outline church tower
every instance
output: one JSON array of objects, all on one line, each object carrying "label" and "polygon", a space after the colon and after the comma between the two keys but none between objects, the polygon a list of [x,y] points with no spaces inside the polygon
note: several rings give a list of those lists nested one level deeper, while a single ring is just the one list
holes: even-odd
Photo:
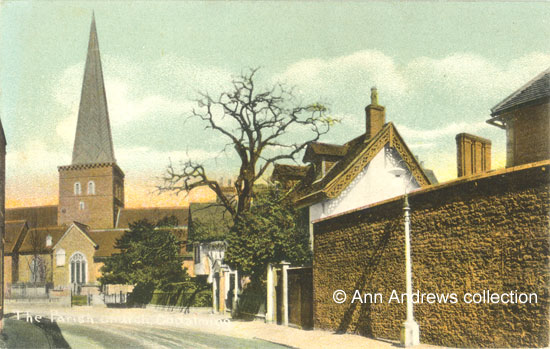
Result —
[{"label": "church tower", "polygon": [[58,167],[59,175],[59,191],[58,224],[69,224],[74,221],[86,224],[93,228],[113,228],[119,211],[124,205],[124,174],[117,164],[115,159],[99,50],[95,21],[96,17],[92,16],[92,20],[79,109],[78,118],[71,165]]}]

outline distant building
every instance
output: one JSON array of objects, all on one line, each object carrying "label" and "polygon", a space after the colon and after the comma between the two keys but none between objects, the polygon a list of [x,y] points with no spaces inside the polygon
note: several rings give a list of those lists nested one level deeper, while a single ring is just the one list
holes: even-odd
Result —
[{"label": "distant building", "polygon": [[[231,293],[238,289],[238,274],[223,263],[227,245],[225,240],[233,221],[231,216],[227,210],[217,202],[212,203],[191,203],[189,207],[188,234],[188,252],[184,264],[191,276],[198,277],[205,277],[212,285],[213,311],[218,312],[227,311],[232,308],[232,300]],[[227,188],[224,193],[232,191]]]},{"label": "distant building", "polygon": [[537,76],[491,109],[491,119],[487,120],[488,123],[506,130],[507,150],[506,166],[511,167],[541,160],[550,159],[550,67]]},{"label": "distant building", "polygon": [[[97,293],[100,269],[107,257],[120,252],[114,247],[117,239],[128,229],[130,223],[143,219],[155,222],[165,217],[176,216],[179,225],[173,231],[182,242],[187,239],[187,208],[154,208],[132,209],[124,208],[124,173],[116,162],[112,139],[95,22],[94,17],[92,19],[72,160],[71,165],[59,166],[59,204],[55,206],[25,207],[6,210],[5,220],[7,229],[6,233],[5,282],[11,286],[28,284],[49,286],[60,292],[71,290]],[[4,168],[1,164],[0,171],[2,188]],[[3,164],[3,152],[0,148],[0,163]],[[3,194],[0,205],[4,207]]]}]

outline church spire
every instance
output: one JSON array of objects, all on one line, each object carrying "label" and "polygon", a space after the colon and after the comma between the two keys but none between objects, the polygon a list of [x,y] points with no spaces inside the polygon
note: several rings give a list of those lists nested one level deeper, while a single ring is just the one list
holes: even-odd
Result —
[{"label": "church spire", "polygon": [[95,21],[95,15],[92,15],[92,19],[87,56],[85,67],[77,125],[73,151],[72,164],[108,163],[112,163],[116,162],[114,153],[106,97],[97,35]]}]

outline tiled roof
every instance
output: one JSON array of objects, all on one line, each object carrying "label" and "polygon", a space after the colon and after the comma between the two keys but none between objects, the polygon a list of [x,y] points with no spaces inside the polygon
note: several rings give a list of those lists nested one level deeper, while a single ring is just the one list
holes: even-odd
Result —
[{"label": "tiled roof", "polygon": [[116,163],[114,154],[106,96],[96,29],[95,18],[92,19],[87,56],[84,73],[75,139],[72,160],[72,165],[95,163]]},{"label": "tiled roof", "polygon": [[4,249],[5,253],[12,253],[18,241],[22,236],[26,227],[26,221],[22,220],[16,221],[5,221],[5,235],[4,239],[5,239]]},{"label": "tiled roof", "polygon": [[4,130],[2,124],[1,119],[0,121],[0,144],[4,146],[8,144],[7,143]]},{"label": "tiled roof", "polygon": [[10,208],[6,209],[6,221],[22,220],[26,220],[28,224],[29,228],[56,226],[57,224],[57,213],[58,205],[54,206],[40,206],[32,207]]},{"label": "tiled roof", "polygon": [[303,160],[305,162],[311,162],[314,158],[326,156],[331,157],[335,157],[339,158],[344,156],[348,150],[345,146],[326,143],[316,142],[311,142],[307,147]]},{"label": "tiled roof", "polygon": [[[52,247],[56,244],[66,231],[68,227],[62,226],[52,226],[54,227],[49,227],[33,228],[28,231],[18,251],[22,253],[27,253],[42,252],[47,253],[51,251]],[[48,235],[52,235],[52,245],[48,247],[46,245],[46,238]]]},{"label": "tiled roof", "polygon": [[178,208],[125,208],[121,210],[116,228],[121,229],[125,229],[129,227],[129,224],[140,220],[145,219],[152,223],[154,223],[166,217],[175,216],[178,221],[178,226],[186,226],[188,223],[188,208],[184,207],[185,208],[176,207]]},{"label": "tiled roof", "polygon": [[429,179],[431,184],[437,184],[439,183],[435,174],[433,170],[429,169],[423,168],[424,172]]},{"label": "tiled roof", "polygon": [[188,241],[208,241],[224,239],[232,223],[232,217],[223,206],[218,205],[214,203],[191,203],[189,209],[189,232]]},{"label": "tiled roof", "polygon": [[121,230],[103,230],[101,231],[90,231],[89,236],[95,241],[98,246],[95,252],[94,257],[108,257],[113,254],[120,253],[119,249],[115,248],[116,240],[120,238],[125,232]]},{"label": "tiled roof", "polygon": [[272,178],[276,180],[289,179],[301,179],[305,177],[309,168],[308,166],[287,165],[285,164],[275,164],[274,169],[272,173]]},{"label": "tiled roof", "polygon": [[527,104],[542,102],[550,99],[550,68],[549,68],[537,76],[491,109],[491,115],[496,116],[505,112]]}]

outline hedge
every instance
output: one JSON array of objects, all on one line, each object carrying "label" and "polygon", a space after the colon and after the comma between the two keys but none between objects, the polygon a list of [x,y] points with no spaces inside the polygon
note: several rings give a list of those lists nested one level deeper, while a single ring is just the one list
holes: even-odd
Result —
[{"label": "hedge", "polygon": [[196,292],[169,292],[155,291],[149,304],[160,305],[172,306],[185,307],[210,307],[212,304],[212,291],[209,289]]}]

